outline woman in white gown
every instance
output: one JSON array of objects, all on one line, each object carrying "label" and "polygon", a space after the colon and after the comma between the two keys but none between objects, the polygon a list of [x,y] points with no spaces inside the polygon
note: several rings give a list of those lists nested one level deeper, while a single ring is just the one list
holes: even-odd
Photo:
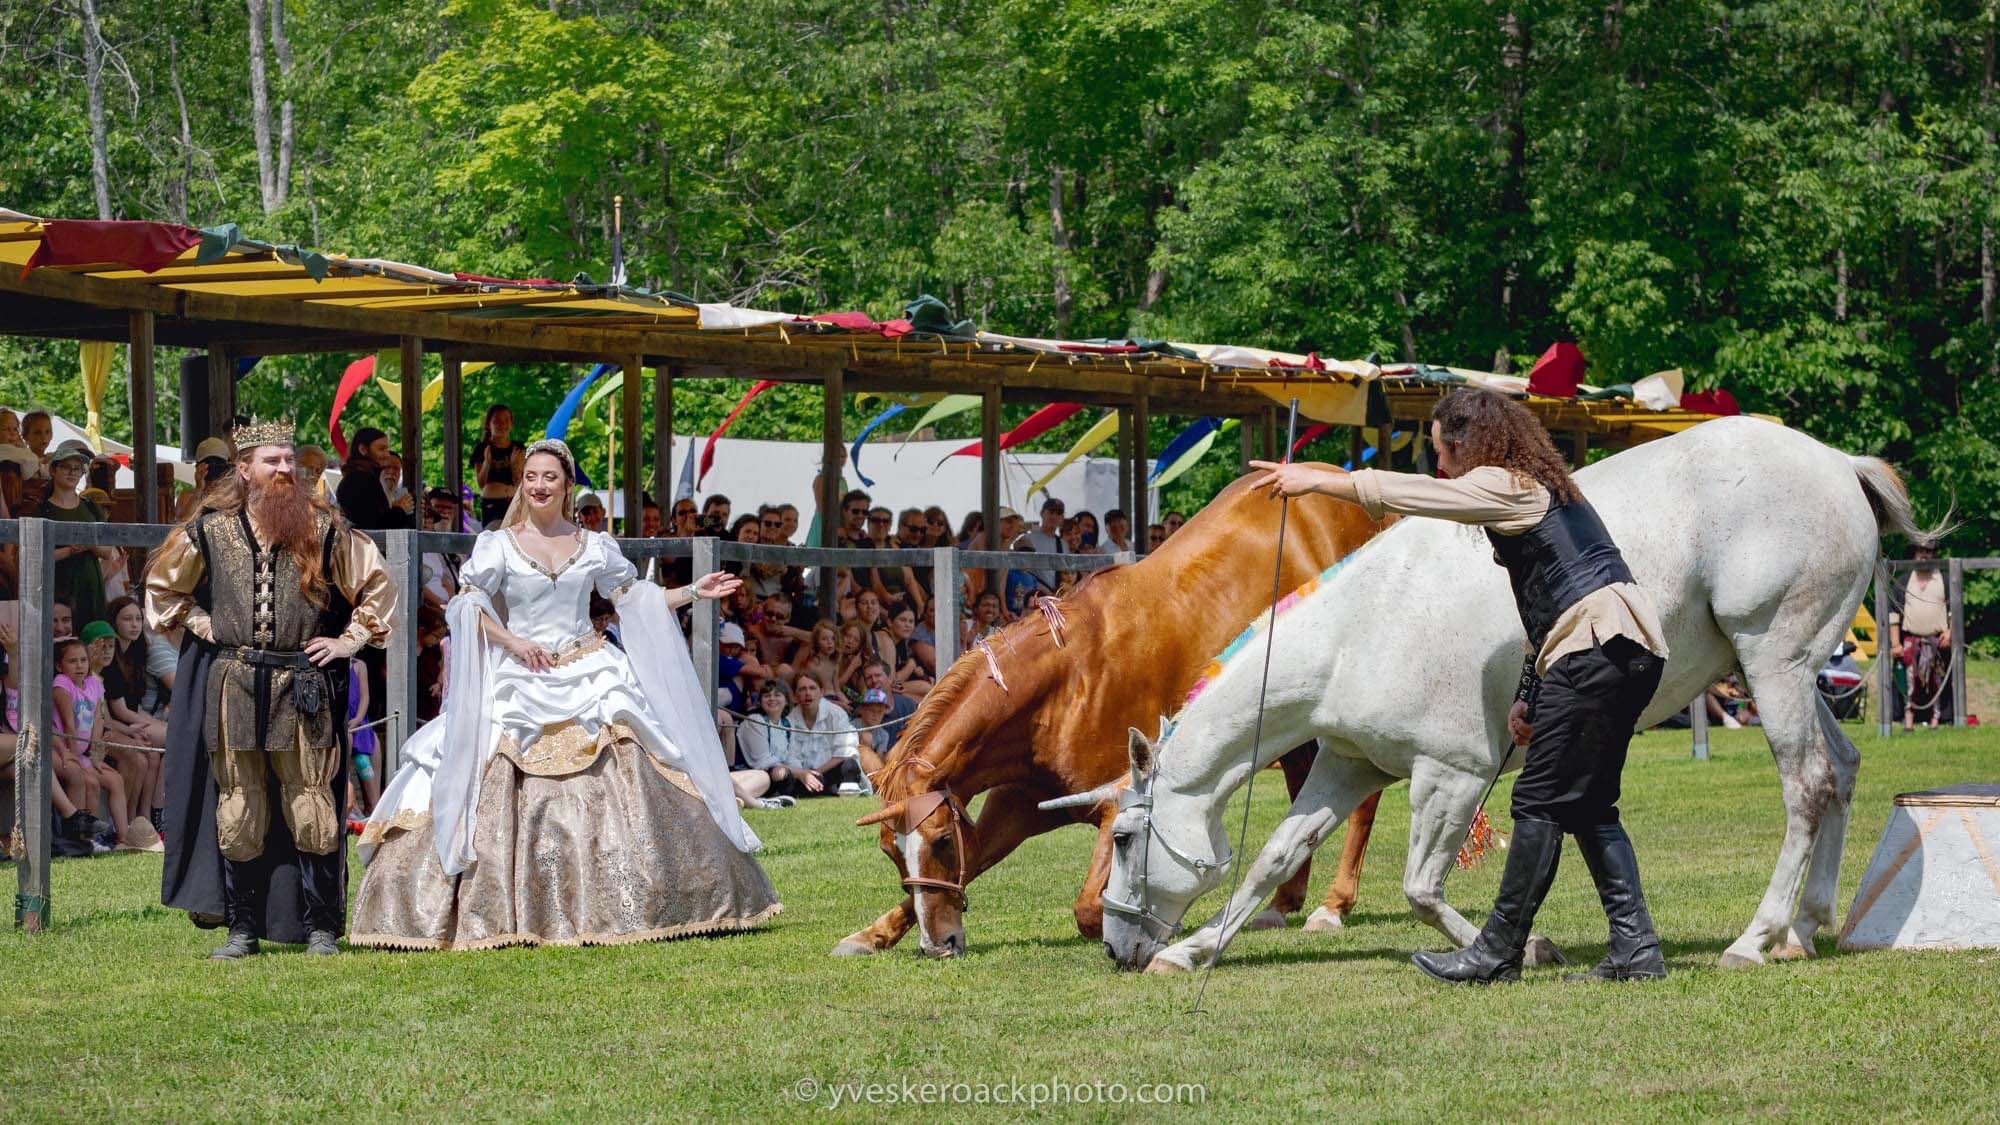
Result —
[{"label": "woman in white gown", "polygon": [[[718,572],[672,592],[642,580],[608,535],[579,531],[568,517],[574,461],[561,441],[542,441],[529,447],[522,483],[499,530],[480,534],[447,612],[453,644],[444,712],[405,743],[402,763],[360,838],[366,868],[349,928],[351,945],[400,949],[478,949],[520,944],[614,944],[751,928],[780,912],[777,895],[753,856],[759,842],[739,814],[723,754],[672,610],[696,597],[722,598],[738,580]],[[626,652],[607,644],[590,628],[589,599],[594,591],[618,605]]]}]

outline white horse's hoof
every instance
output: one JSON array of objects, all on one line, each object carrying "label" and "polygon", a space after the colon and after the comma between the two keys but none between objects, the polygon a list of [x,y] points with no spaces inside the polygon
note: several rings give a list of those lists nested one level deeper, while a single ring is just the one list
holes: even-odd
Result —
[{"label": "white horse's hoof", "polygon": [[1523,964],[1531,967],[1570,964],[1569,959],[1553,941],[1543,935],[1533,935],[1524,947]]},{"label": "white horse's hoof", "polygon": [[1755,967],[1763,965],[1765,960],[1761,953],[1752,952],[1747,954],[1732,949],[1723,954],[1719,963],[1721,968],[1728,970],[1735,970]]},{"label": "white horse's hoof", "polygon": [[1266,908],[1251,918],[1247,924],[1247,928],[1253,930],[1284,929],[1287,923],[1286,916],[1275,908]]},{"label": "white horse's hoof", "polygon": [[830,952],[830,956],[839,957],[855,957],[872,955],[878,952],[874,947],[851,935],[837,944]]},{"label": "white horse's hoof", "polygon": [[1155,956],[1149,963],[1144,971],[1148,974],[1168,975],[1186,973],[1192,971],[1192,967],[1171,959],[1164,952]]},{"label": "white horse's hoof", "polygon": [[1316,907],[1303,926],[1303,933],[1337,933],[1345,929],[1342,917],[1324,906]]}]

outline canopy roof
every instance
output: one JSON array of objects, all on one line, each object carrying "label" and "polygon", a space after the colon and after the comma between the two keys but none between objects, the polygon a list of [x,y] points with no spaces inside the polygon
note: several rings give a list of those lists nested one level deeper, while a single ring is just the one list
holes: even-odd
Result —
[{"label": "canopy roof", "polygon": [[[231,355],[373,351],[415,336],[428,348],[473,361],[604,360],[676,365],[687,375],[717,374],[818,382],[839,371],[845,390],[975,390],[998,384],[1009,397],[1116,404],[1145,396],[1156,413],[1252,414],[1297,396],[1307,417],[1336,424],[1420,419],[1449,387],[1470,381],[1520,396],[1556,431],[1586,432],[1599,444],[1623,446],[1685,428],[1711,416],[1622,400],[1593,402],[1528,395],[1520,378],[1416,364],[1386,366],[1239,346],[1132,340],[1056,340],[979,331],[967,322],[950,323],[935,302],[912,304],[909,319],[878,322],[857,312],[811,316],[699,302],[680,295],[578,280],[510,279],[438,270],[384,259],[327,254],[244,238],[234,225],[203,230],[164,224],[48,220],[0,208],[0,334],[124,340],[130,312],[153,312],[158,343],[194,347],[223,346]],[[87,260],[107,230],[126,242],[138,237],[154,258],[135,264],[135,252],[121,242],[117,261]]]}]

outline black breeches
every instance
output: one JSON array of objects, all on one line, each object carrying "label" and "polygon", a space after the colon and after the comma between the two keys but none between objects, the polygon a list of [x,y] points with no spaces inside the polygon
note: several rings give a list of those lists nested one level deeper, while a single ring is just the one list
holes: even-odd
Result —
[{"label": "black breeches", "polygon": [[1571,834],[1599,825],[1617,822],[1622,771],[1636,723],[1660,683],[1664,661],[1627,638],[1615,637],[1599,646],[1564,656],[1548,669],[1532,716],[1533,732],[1512,797],[1513,818],[1552,821]]}]

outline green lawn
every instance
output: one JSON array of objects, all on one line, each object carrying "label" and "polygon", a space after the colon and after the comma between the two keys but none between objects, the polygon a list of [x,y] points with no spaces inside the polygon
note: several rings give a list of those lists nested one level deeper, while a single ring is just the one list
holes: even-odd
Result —
[{"label": "green lawn", "polygon": [[[1686,732],[1642,737],[1626,776],[1626,807],[1674,974],[1661,986],[1573,987],[1543,969],[1518,986],[1472,991],[1434,986],[1407,964],[1407,952],[1441,942],[1406,916],[1398,886],[1408,811],[1398,789],[1385,800],[1360,906],[1346,934],[1246,933],[1213,976],[1204,1013],[1190,1014],[1197,978],[1113,974],[1099,947],[1074,936],[1068,907],[1091,841],[1077,828],[1035,841],[975,887],[968,958],[934,964],[906,949],[869,959],[832,960],[826,950],[884,908],[896,892],[888,864],[849,819],[867,807],[851,799],[756,815],[769,869],[789,908],[767,933],[621,948],[442,954],[357,953],[315,961],[286,949],[240,965],[203,961],[215,939],[156,906],[158,859],[137,854],[59,863],[53,890],[56,928],[42,937],[0,934],[0,1117],[83,1120],[714,1117],[795,1112],[800,1080],[849,1081],[1202,1083],[1204,1115],[1231,1117],[1682,1119],[1717,1117],[1989,1119],[2000,1088],[2000,953],[1835,955],[1825,935],[1819,960],[1727,974],[1713,965],[1747,920],[1767,879],[1782,825],[1774,774],[1757,733],[1716,731],[1711,762],[1689,761]],[[1864,761],[1839,900],[1843,916],[1897,791],[2000,776],[2000,733],[1976,731],[1861,742]],[[1604,924],[1587,877],[1572,852],[1538,926],[1583,960],[1601,953]],[[1482,914],[1500,874],[1492,863],[1451,878],[1450,896],[1469,917]],[[1283,800],[1270,773],[1258,783],[1257,826],[1267,831]],[[1091,1118],[1137,1116],[1138,1106],[1059,1107]],[[911,1109],[847,1108],[842,1116],[911,1115]],[[1505,827],[1506,782],[1490,804]]]}]

